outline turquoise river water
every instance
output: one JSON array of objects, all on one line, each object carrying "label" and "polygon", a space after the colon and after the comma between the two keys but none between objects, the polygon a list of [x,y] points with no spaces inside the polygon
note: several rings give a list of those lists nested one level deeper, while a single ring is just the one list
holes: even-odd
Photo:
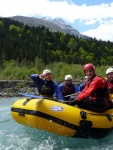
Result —
[{"label": "turquoise river water", "polygon": [[12,105],[14,101],[15,101],[20,98],[18,97],[14,98],[0,98],[0,150],[112,150],[113,148],[113,133],[112,133],[106,137],[101,139],[88,139],[72,138],[64,137],[36,129],[24,126],[19,124],[14,121],[11,115],[11,105]]}]

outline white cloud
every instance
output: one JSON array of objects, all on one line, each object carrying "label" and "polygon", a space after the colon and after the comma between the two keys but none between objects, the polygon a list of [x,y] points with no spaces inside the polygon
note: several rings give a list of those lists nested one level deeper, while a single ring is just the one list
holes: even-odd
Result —
[{"label": "white cloud", "polygon": [[109,41],[113,42],[113,24],[107,24],[109,25],[103,24],[101,25],[97,28],[90,30],[87,31],[82,33],[83,34],[94,38],[94,37],[99,40],[100,40],[100,39],[105,41]]},{"label": "white cloud", "polygon": [[85,21],[85,23],[83,24],[88,25],[94,24],[99,20],[94,19],[93,20],[89,20]]},{"label": "white cloud", "polygon": [[66,2],[68,1],[58,1],[40,0],[10,0],[8,3],[7,0],[0,0],[1,9],[0,10],[0,15],[4,17],[18,15],[24,15],[31,16],[34,14],[40,15],[43,16],[57,17],[61,17],[71,22],[75,21],[77,19],[82,19],[84,20],[105,18],[109,17],[113,17],[113,12],[112,14],[113,7],[113,3],[109,4],[104,4],[92,6],[88,6],[84,4],[80,6],[75,5],[77,4]]}]

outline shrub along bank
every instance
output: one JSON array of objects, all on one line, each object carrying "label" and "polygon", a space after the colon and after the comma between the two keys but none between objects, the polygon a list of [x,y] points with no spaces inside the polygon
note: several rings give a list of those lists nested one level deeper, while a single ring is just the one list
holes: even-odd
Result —
[{"label": "shrub along bank", "polygon": [[[83,67],[83,65],[79,64],[68,64],[64,62],[56,62],[48,64],[44,64],[41,60],[42,59],[37,58],[33,61],[35,62],[29,62],[25,60],[20,63],[19,63],[17,59],[17,61],[13,60],[4,62],[2,67],[0,69],[0,80],[26,80],[30,81],[30,75],[33,74],[37,73],[40,74],[42,73],[44,69],[50,69],[52,72],[53,79],[56,81],[63,81],[65,75],[70,74],[72,75],[74,80],[85,77],[84,76]],[[96,66],[96,73],[101,76],[103,77],[107,76],[105,75],[106,69],[110,66]]]},{"label": "shrub along bank", "polygon": [[[50,69],[52,72],[53,80],[57,82],[58,83],[63,82],[64,80],[65,75],[70,74],[73,76],[73,80],[77,85],[81,83],[82,83],[84,76],[83,67],[82,65],[74,64],[69,64],[62,62],[57,62],[51,63],[47,65],[42,62],[41,59],[37,58],[33,61],[35,62],[28,62],[25,60],[20,63],[19,64],[18,60],[13,60],[4,62],[2,67],[0,69],[0,96],[19,96],[18,93],[18,92],[22,92],[34,94],[38,94],[37,88],[35,86],[34,82],[30,79],[30,75],[33,74],[40,74],[42,73],[44,69]],[[96,66],[96,73],[101,76],[104,77],[106,77],[105,73],[107,68],[110,66]]]}]

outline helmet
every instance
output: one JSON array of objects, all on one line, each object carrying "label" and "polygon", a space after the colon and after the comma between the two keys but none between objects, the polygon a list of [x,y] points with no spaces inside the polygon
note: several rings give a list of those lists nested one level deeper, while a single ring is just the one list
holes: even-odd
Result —
[{"label": "helmet", "polygon": [[113,72],[113,67],[111,67],[106,70],[106,75],[109,73]]},{"label": "helmet", "polygon": [[84,79],[88,79],[88,76],[85,76]]},{"label": "helmet", "polygon": [[72,76],[70,75],[66,75],[65,78],[65,80],[72,80]]},{"label": "helmet", "polygon": [[94,70],[95,73],[95,66],[91,63],[89,63],[83,66],[85,67],[83,68],[85,72],[87,69],[91,69]]},{"label": "helmet", "polygon": [[43,71],[43,75],[47,74],[48,73],[52,74],[50,73],[52,72],[48,69],[47,69]]}]

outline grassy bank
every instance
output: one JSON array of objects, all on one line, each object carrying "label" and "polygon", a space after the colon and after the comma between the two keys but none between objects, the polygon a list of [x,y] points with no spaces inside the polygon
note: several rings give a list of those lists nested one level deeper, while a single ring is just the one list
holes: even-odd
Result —
[{"label": "grassy bank", "polygon": [[[26,62],[26,60],[25,60],[20,63],[17,61],[13,60],[5,62],[3,64],[2,68],[0,68],[0,80],[31,80],[30,78],[30,74],[32,74],[36,73],[40,74],[42,73],[44,69],[50,69],[52,72],[54,80],[59,81],[63,81],[66,74],[70,74],[72,75],[74,80],[79,78],[83,78],[84,77],[83,66],[79,64],[67,64],[63,62],[57,62],[51,63],[48,65],[44,64],[39,58],[36,58],[34,62]],[[105,76],[106,69],[110,66],[96,66],[96,73],[101,76],[105,77],[106,75]]]}]

